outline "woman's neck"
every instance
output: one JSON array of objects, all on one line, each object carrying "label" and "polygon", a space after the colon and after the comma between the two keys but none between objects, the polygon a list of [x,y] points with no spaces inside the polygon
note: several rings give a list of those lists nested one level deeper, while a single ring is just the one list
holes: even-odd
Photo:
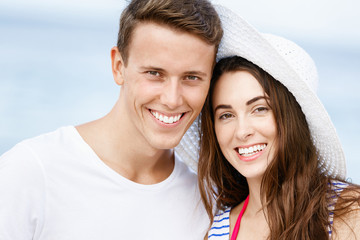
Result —
[{"label": "woman's neck", "polygon": [[249,201],[246,212],[247,212],[248,216],[254,216],[258,214],[263,214],[263,206],[262,204],[260,191],[261,187],[261,180],[257,179],[247,179],[248,184],[249,188]]},{"label": "woman's neck", "polygon": [[[265,217],[266,209],[263,209],[262,203],[260,195],[260,191],[261,181],[257,181],[253,179],[247,179],[249,188],[249,199],[248,204],[244,213],[241,220],[240,227],[237,237],[237,239],[266,239],[269,235],[269,227]],[[230,220],[230,231],[233,235],[234,226],[240,212],[244,205],[244,201],[231,211]]]}]

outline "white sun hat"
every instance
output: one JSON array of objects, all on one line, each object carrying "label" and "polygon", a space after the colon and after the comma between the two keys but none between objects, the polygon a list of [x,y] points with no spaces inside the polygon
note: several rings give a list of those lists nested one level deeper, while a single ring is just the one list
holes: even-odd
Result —
[{"label": "white sun hat", "polygon": [[[317,96],[316,91],[318,81],[318,77],[316,67],[312,59],[304,50],[294,43],[284,38],[269,34],[264,34],[259,32],[238,15],[225,7],[217,5],[215,7],[220,17],[224,31],[224,35],[218,51],[217,60],[227,57],[236,56],[240,56],[257,65],[283,84],[294,96],[301,107],[309,126],[313,142],[319,154],[319,166],[326,175],[343,179],[346,177],[346,170],[344,153],[334,126],[327,112]],[[196,171],[198,158],[199,146],[199,130],[198,122],[196,121],[189,129],[178,146],[176,147],[176,151],[180,158]]]}]

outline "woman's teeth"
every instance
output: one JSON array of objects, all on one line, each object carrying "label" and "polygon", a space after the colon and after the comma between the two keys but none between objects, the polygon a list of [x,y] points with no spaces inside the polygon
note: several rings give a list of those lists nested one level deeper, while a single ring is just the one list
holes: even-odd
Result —
[{"label": "woman's teeth", "polygon": [[247,156],[252,155],[263,150],[267,145],[268,144],[258,144],[260,145],[255,145],[248,148],[238,148],[238,153],[243,156]]}]

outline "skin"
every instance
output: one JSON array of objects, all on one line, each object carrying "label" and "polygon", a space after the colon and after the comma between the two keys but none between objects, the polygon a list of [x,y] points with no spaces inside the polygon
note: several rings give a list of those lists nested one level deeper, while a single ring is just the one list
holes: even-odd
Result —
[{"label": "skin", "polygon": [[[264,95],[264,91],[259,83],[250,73],[243,71],[229,72],[222,75],[216,84],[212,100],[215,112],[215,130],[218,142],[223,153],[227,160],[248,180],[260,182],[269,162],[273,159],[274,149],[276,134],[276,123],[272,111],[266,101],[267,96]],[[261,146],[266,145],[264,149],[258,153],[247,156],[238,154],[238,149],[243,149],[259,145]]]},{"label": "skin", "polygon": [[[215,131],[221,149],[224,155],[233,167],[246,177],[249,187],[249,202],[242,219],[237,239],[266,239],[269,234],[269,229],[261,203],[260,198],[260,187],[262,177],[269,163],[273,158],[276,147],[276,126],[273,114],[263,97],[267,98],[261,86],[255,78],[249,73],[245,71],[236,71],[222,74],[215,86],[212,102],[214,107]],[[334,219],[333,232],[332,239],[341,240],[356,239],[360,239],[360,208],[358,204],[354,204],[349,207],[353,210],[341,219],[337,218]],[[238,156],[237,148],[253,146],[254,145],[268,144],[261,154],[256,154],[246,157]],[[230,235],[232,235],[235,224],[244,203],[244,201],[230,211]],[[359,193],[353,192],[348,192],[349,195]]]},{"label": "skin", "polygon": [[[249,73],[245,71],[225,72],[219,79],[215,86],[212,100],[214,113],[215,129],[216,134],[219,145],[225,157],[234,168],[246,177],[249,186],[250,194],[248,206],[242,218],[241,225],[237,239],[266,239],[269,230],[266,222],[264,213],[261,209],[260,192],[260,186],[262,177],[270,162],[273,158],[276,145],[276,140],[277,132],[275,119],[273,113],[266,100],[267,97],[258,81]],[[237,207],[233,208],[230,214],[230,233],[232,233],[235,223],[243,205],[241,202]],[[255,146],[262,146],[262,150],[256,153],[255,152],[247,155],[242,155],[238,153],[239,149],[249,148]]]},{"label": "skin", "polygon": [[[119,51],[115,46],[111,51],[112,70],[115,83],[121,86],[118,100],[108,115],[93,122],[78,126],[77,129],[86,142],[92,147],[102,161],[121,175],[135,182],[143,184],[154,184],[162,181],[170,175],[174,166],[173,148],[179,143],[182,137],[200,112],[206,97],[210,82],[215,53],[215,46],[208,44],[196,36],[191,34],[175,30],[167,26],[147,22],[149,23],[139,23],[134,30],[129,48],[128,62],[125,64]],[[167,120],[161,119],[166,116],[172,121]]]},{"label": "skin", "polygon": [[[332,231],[333,235],[332,234],[332,239],[337,240],[353,240],[360,239],[360,207],[358,204],[354,204],[349,207],[353,210],[353,211],[347,214],[344,218],[345,222],[341,219],[337,218],[334,219],[334,224],[333,226],[335,230]],[[347,193],[345,197],[348,195],[357,195],[359,198],[358,193],[352,192],[354,193]]]}]

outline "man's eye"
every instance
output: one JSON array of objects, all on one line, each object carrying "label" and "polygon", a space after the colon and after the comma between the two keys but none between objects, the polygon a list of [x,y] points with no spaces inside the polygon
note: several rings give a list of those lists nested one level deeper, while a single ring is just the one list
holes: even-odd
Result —
[{"label": "man's eye", "polygon": [[198,80],[200,78],[196,76],[187,76],[186,79],[194,81],[194,80]]},{"label": "man's eye", "polygon": [[148,74],[158,77],[160,76],[160,73],[156,71],[148,71]]}]

